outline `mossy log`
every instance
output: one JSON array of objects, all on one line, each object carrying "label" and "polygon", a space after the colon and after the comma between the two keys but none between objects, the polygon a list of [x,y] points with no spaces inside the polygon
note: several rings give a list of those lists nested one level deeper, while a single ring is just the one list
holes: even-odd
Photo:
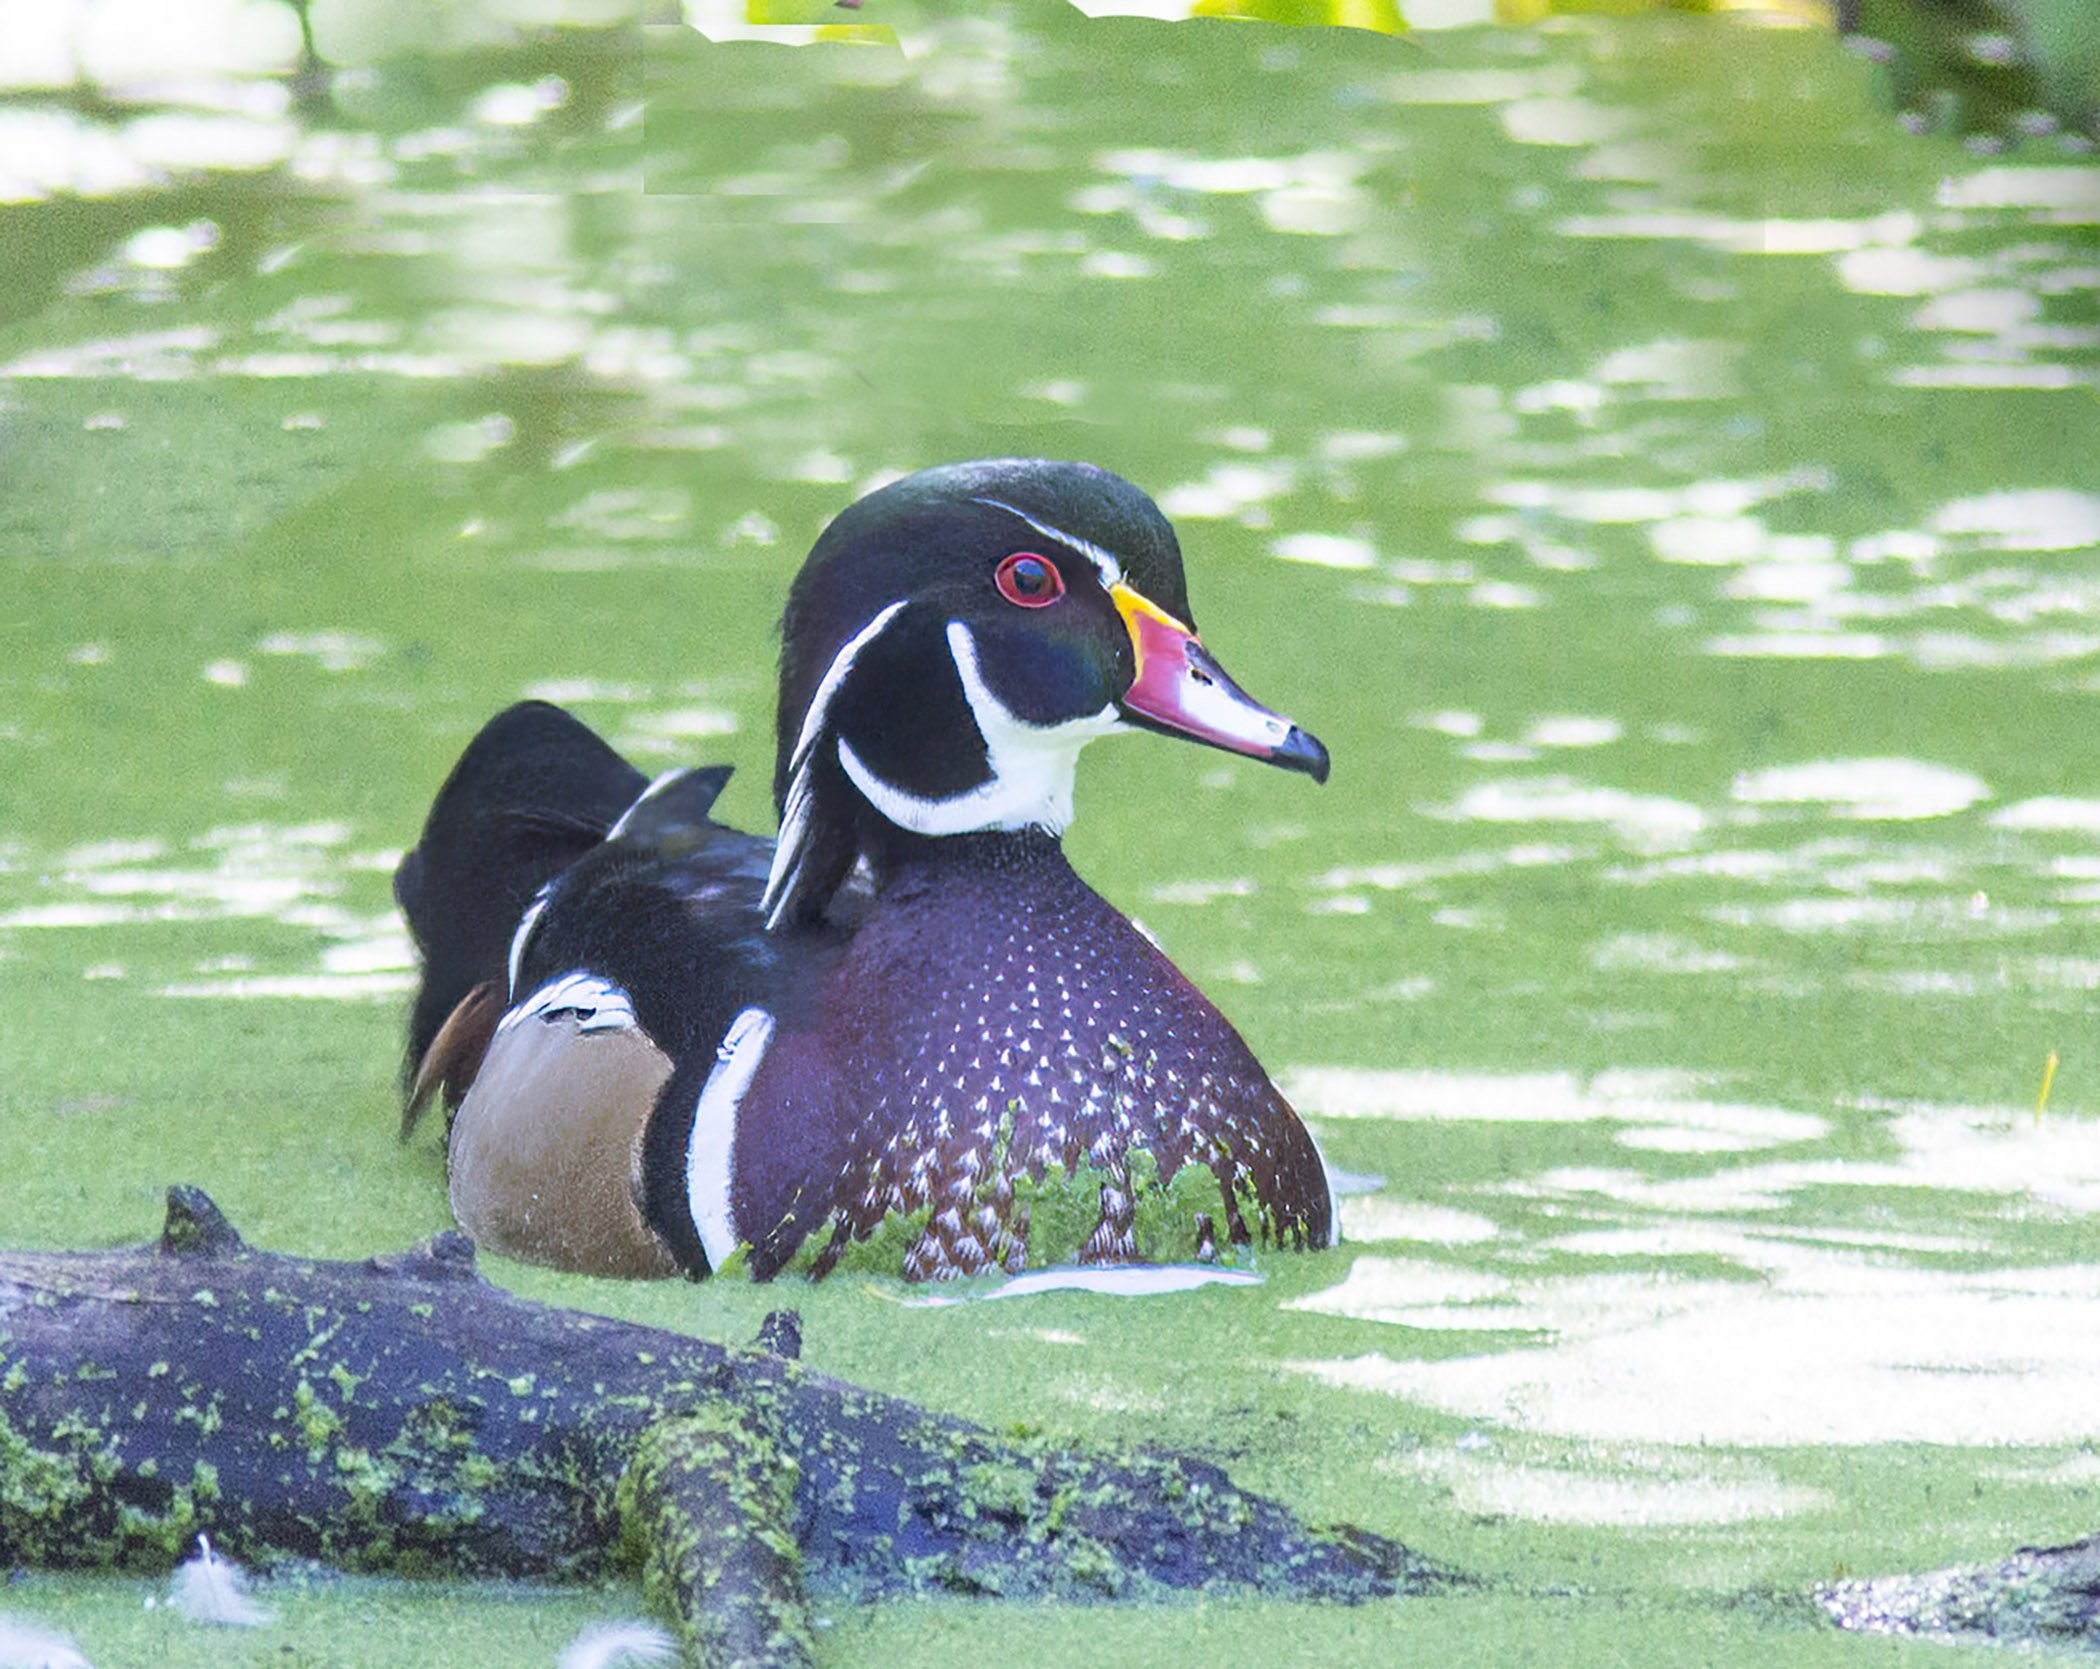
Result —
[{"label": "mossy log", "polygon": [[226,1553],[263,1565],[294,1559],[396,1574],[582,1579],[635,1570],[697,1664],[793,1665],[811,1661],[804,1591],[851,1601],[929,1592],[1095,1601],[1232,1589],[1348,1602],[1425,1588],[1448,1578],[1400,1545],[1353,1529],[1314,1530],[1201,1459],[1164,1452],[1099,1453],[1005,1440],[964,1422],[800,1366],[792,1316],[777,1315],[749,1349],[517,1299],[476,1274],[472,1244],[454,1233],[362,1264],[302,1260],[249,1249],[201,1191],[174,1188],[158,1246],[80,1254],[0,1253],[0,1567],[165,1570],[205,1531]]},{"label": "mossy log", "polygon": [[1921,1574],[1841,1581],[1817,1591],[1820,1607],[1841,1627],[1860,1632],[1921,1636],[1952,1641],[2058,1648],[2100,1649],[2100,1535],[2063,1545],[2022,1548],[1998,1564],[1952,1568]]}]

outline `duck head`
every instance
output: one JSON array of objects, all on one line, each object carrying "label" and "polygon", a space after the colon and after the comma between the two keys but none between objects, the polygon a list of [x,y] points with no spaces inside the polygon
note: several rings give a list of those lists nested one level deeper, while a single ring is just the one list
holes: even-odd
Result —
[{"label": "duck head", "polygon": [[1139,728],[1200,742],[1326,779],[1329,755],[1315,738],[1239,690],[1195,633],[1173,527],[1144,492],[1094,465],[1022,459],[947,465],[902,478],[851,505],[822,534],[793,585],[784,617],[775,791],[782,829],[765,900],[769,926],[815,919],[859,855],[875,860],[913,839],[1037,827],[1059,834],[1070,821],[1077,754],[1094,737]]}]

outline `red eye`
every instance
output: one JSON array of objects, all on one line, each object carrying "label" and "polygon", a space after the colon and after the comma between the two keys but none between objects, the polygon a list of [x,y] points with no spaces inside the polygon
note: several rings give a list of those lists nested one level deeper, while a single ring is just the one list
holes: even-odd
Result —
[{"label": "red eye", "polygon": [[1055,566],[1042,556],[1029,552],[1017,552],[1005,557],[996,569],[995,578],[1000,593],[1010,602],[1022,607],[1035,608],[1047,606],[1062,596],[1064,589],[1062,578]]}]

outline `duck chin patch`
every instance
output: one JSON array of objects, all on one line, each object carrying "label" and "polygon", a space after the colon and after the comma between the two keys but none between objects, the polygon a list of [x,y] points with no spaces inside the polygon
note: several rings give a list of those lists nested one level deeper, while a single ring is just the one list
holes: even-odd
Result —
[{"label": "duck chin patch", "polygon": [[1039,827],[1060,834],[1073,817],[1073,786],[1079,752],[1090,740],[1125,729],[1112,704],[1093,714],[1051,725],[1035,725],[1014,714],[984,680],[973,633],[961,621],[950,621],[945,632],[964,694],[984,744],[990,773],[985,781],[961,793],[941,798],[924,798],[879,777],[842,737],[837,756],[848,778],[876,810],[899,828],[930,836]]}]

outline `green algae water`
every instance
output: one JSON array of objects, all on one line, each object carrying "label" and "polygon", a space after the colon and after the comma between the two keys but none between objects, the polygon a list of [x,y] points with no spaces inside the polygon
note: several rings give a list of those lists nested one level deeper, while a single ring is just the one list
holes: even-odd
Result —
[{"label": "green algae water", "polygon": [[[793,1303],[814,1365],[1006,1428],[1194,1448],[1314,1520],[1351,1520],[1488,1579],[1482,1592],[1339,1611],[1243,1602],[1088,1612],[942,1602],[831,1611],[822,1660],[869,1666],[944,1652],[1033,1662],[1882,1663],[1926,1648],[1827,1632],[1797,1598],[1827,1578],[1983,1558],[2100,1528],[2100,1259],[2100,763],[2100,173],[2043,143],[1986,156],[1900,130],[1868,65],[1818,31],[1652,17],[1378,36],[990,5],[890,15],[904,49],[672,25],[393,36],[380,13],[315,9],[328,77],[276,80],[299,46],[289,11],[231,7],[179,43],[82,28],[53,60],[18,44],[0,124],[0,1239],[75,1248],[150,1238],[168,1182],[202,1184],[256,1244],[338,1258],[392,1248],[447,1225],[438,1148],[394,1141],[409,950],[387,879],[457,751],[485,716],[526,694],[569,704],[642,765],[733,762],[725,816],[766,826],[775,622],[788,579],[827,516],[874,483],[928,462],[1007,452],[1089,457],[1151,489],[1181,529],[1197,621],[1238,677],[1333,748],[1328,787],[1148,737],[1089,752],[1071,853],[1239,1023],[1346,1175],[1341,1249],[1251,1259],[1262,1282],[1130,1300],[1072,1291],[976,1303],[880,1280],[628,1286],[490,1264],[529,1295],[733,1340]],[[633,1595],[336,1581],[266,1583],[275,1626],[235,1638],[179,1625],[152,1582],[33,1578],[0,1592],[0,1611],[70,1629],[94,1663],[536,1663]]]}]

